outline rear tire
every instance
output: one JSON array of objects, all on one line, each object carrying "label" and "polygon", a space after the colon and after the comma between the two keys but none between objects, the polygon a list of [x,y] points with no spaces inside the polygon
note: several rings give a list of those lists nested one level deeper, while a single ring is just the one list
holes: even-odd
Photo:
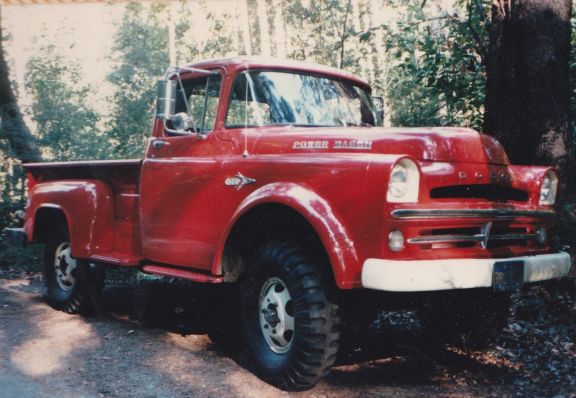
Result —
[{"label": "rear tire", "polygon": [[284,390],[304,390],[314,387],[319,379],[328,373],[335,360],[340,336],[337,307],[329,298],[327,287],[315,266],[305,257],[300,249],[290,244],[272,242],[262,246],[249,266],[241,282],[241,289],[244,331],[251,354],[263,379]]},{"label": "rear tire", "polygon": [[97,301],[103,288],[104,280],[104,270],[100,267],[92,266],[86,261],[73,258],[70,253],[71,249],[67,229],[59,228],[45,245],[44,256],[44,277],[47,289],[47,295],[49,302],[54,308],[72,314],[91,312],[96,306]]}]

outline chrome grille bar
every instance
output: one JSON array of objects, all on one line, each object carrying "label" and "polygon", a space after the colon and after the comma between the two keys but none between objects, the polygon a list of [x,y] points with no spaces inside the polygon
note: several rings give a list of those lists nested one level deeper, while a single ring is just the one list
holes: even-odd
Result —
[{"label": "chrome grille bar", "polygon": [[[447,243],[479,242],[483,242],[485,239],[485,234],[475,234],[471,235],[435,235],[415,237],[407,239],[407,242],[413,244],[424,244]],[[494,240],[527,240],[536,239],[537,235],[535,234],[502,234],[498,235],[490,235],[487,242]]]},{"label": "chrome grille bar", "polygon": [[391,212],[392,217],[400,219],[424,219],[447,218],[480,218],[501,219],[528,218],[554,218],[555,212],[551,210],[526,210],[504,209],[396,209]]}]

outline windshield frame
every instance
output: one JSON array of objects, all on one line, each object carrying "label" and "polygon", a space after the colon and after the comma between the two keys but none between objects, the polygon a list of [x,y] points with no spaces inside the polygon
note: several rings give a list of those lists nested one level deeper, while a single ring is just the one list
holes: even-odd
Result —
[{"label": "windshield frame", "polygon": [[[372,100],[372,90],[370,86],[348,78],[322,73],[300,69],[280,68],[259,67],[239,70],[229,82],[226,106],[224,110],[222,128],[227,129],[252,128],[259,128],[268,127],[270,128],[288,126],[313,128],[318,127],[328,128],[339,127],[379,127],[383,126],[383,121],[380,116],[376,106]],[[362,123],[339,124],[301,123],[280,122],[271,124],[248,124],[244,123],[238,124],[229,124],[228,118],[234,94],[234,87],[236,83],[241,77],[254,72],[282,73],[292,75],[300,75],[313,77],[341,83],[348,85],[355,88],[365,95],[360,97],[360,101],[366,100],[373,118],[374,124]]]}]

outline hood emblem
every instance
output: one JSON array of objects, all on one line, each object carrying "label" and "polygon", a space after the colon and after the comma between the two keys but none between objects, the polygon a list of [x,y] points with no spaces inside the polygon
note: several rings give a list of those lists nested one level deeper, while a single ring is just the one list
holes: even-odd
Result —
[{"label": "hood emblem", "polygon": [[488,222],[482,226],[480,237],[482,239],[480,242],[482,248],[485,249],[487,248],[490,232],[492,226],[492,222]]},{"label": "hood emblem", "polygon": [[238,172],[234,177],[230,177],[226,178],[224,182],[226,186],[232,186],[236,187],[236,190],[240,190],[243,186],[255,183],[256,181],[255,179],[247,177]]}]

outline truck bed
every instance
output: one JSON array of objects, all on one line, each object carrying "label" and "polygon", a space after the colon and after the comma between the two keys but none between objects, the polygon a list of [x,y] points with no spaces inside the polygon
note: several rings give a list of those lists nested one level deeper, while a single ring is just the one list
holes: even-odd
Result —
[{"label": "truck bed", "polygon": [[101,254],[95,253],[90,257],[94,259],[125,266],[138,265],[141,259],[140,225],[139,214],[139,190],[140,170],[142,161],[138,159],[130,159],[128,160],[84,161],[41,163],[32,163],[24,165],[29,181],[29,190],[38,184],[70,180],[79,181],[100,181],[108,185],[112,193],[113,209],[113,245],[112,250]]}]

